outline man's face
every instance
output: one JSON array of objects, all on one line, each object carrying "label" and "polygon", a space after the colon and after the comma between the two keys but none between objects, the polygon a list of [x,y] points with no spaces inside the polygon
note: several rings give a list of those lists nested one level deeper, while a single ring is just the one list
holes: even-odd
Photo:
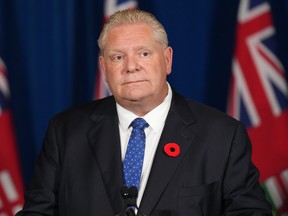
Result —
[{"label": "man's face", "polygon": [[103,56],[100,57],[100,65],[112,93],[119,104],[126,108],[134,104],[140,105],[145,104],[153,108],[162,102],[168,91],[166,80],[167,75],[171,73],[172,59],[172,51],[171,47],[165,48],[153,38],[152,28],[148,24],[142,23],[137,23],[135,24],[125,24],[114,27],[107,34],[106,46],[104,48]]}]

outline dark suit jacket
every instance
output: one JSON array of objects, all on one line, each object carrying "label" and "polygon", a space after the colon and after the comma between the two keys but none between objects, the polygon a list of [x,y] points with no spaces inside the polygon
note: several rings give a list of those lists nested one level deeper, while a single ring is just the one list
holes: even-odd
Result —
[{"label": "dark suit jacket", "polygon": [[[174,92],[172,102],[157,150],[149,178],[140,207],[142,213],[153,216],[160,216],[237,215],[272,215],[270,205],[265,201],[263,193],[258,183],[258,172],[251,162],[251,145],[245,130],[239,122],[218,111],[183,97]],[[43,148],[36,165],[33,179],[25,194],[25,208],[17,215],[45,215],[78,216],[112,216],[121,212],[124,208],[124,202],[119,190],[123,186],[121,154],[117,112],[114,97],[104,99],[71,109],[54,117],[50,123],[44,143]],[[175,142],[180,146],[181,151],[178,157],[170,157],[163,151],[164,145],[171,142]]]}]

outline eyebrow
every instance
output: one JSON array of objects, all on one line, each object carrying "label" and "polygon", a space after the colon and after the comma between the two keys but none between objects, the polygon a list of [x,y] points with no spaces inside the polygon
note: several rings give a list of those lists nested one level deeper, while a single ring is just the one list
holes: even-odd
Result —
[{"label": "eyebrow", "polygon": [[[117,49],[117,48],[115,49],[111,49],[107,51],[106,52],[107,55],[110,55],[116,53],[123,53],[123,50],[121,49]],[[141,46],[137,46],[133,48],[134,52],[135,50],[137,51],[145,49],[149,49],[150,51],[151,47],[152,46],[145,46],[139,45]]]}]

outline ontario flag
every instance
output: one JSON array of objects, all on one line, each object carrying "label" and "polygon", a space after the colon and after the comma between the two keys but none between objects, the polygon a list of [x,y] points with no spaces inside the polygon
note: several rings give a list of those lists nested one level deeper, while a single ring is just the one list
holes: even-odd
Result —
[{"label": "ontario flag", "polygon": [[[137,1],[135,0],[105,0],[104,3],[104,14],[103,23],[105,23],[108,18],[114,13],[119,10],[130,9],[136,9],[138,5]],[[111,93],[107,84],[104,77],[103,73],[98,65],[98,71],[95,84],[94,97],[94,99],[99,99],[111,95]]]},{"label": "ontario flag", "polygon": [[278,57],[277,52],[277,44],[275,38],[276,32],[273,24],[270,5],[266,0],[240,0],[238,15],[238,20],[236,36],[236,44],[232,67],[232,74],[229,99],[228,100],[228,113],[243,122],[246,126],[252,143],[253,151],[252,159],[260,171],[260,180],[269,200],[273,207],[273,215],[288,216],[288,92],[286,74],[285,70]]},{"label": "ontario flag", "polygon": [[19,162],[17,156],[15,137],[14,135],[12,123],[11,112],[9,105],[9,98],[10,96],[6,73],[5,66],[1,58],[0,59],[0,216],[11,216],[13,215],[22,208],[24,202],[23,197],[23,192],[22,179],[20,173]]}]

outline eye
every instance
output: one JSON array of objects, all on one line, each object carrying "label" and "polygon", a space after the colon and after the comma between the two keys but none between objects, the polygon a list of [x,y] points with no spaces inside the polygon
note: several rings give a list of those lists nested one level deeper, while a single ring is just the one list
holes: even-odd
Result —
[{"label": "eye", "polygon": [[151,55],[151,53],[147,51],[144,51],[140,53],[140,56],[143,57],[147,57]]},{"label": "eye", "polygon": [[112,56],[112,61],[120,61],[124,59],[124,55],[116,55]]}]

